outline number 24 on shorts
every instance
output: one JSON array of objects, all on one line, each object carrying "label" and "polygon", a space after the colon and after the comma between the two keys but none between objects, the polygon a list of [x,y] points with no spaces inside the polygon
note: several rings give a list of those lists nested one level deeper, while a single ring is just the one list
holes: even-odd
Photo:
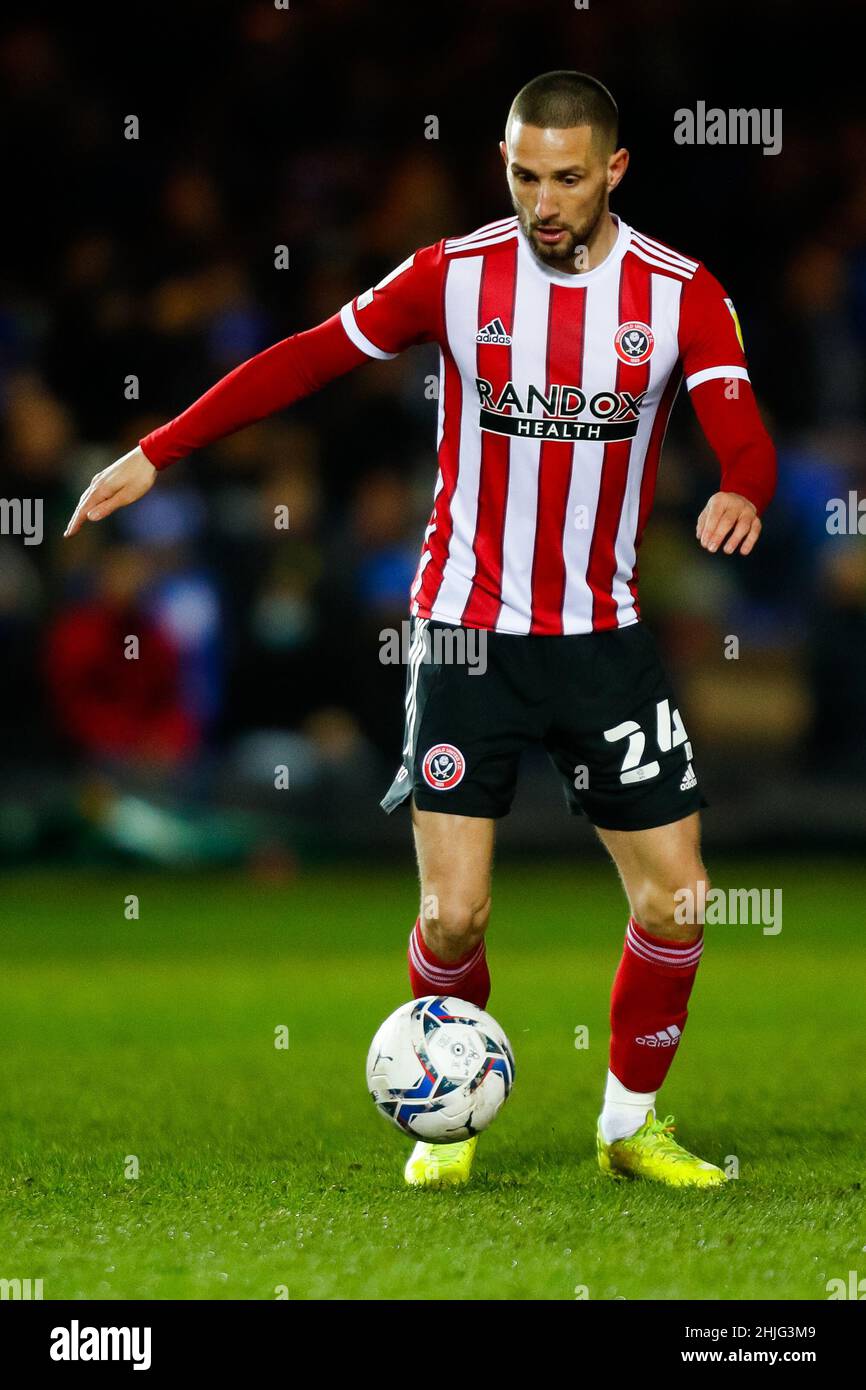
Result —
[{"label": "number 24 on shorts", "polygon": [[[631,784],[648,780],[658,775],[660,771],[660,764],[656,759],[642,764],[646,743],[646,735],[636,720],[627,720],[612,728],[604,731],[604,738],[611,743],[628,738],[628,743],[620,772],[620,783]],[[656,742],[660,752],[666,752],[686,743],[685,756],[690,761],[693,752],[678,708],[671,711],[668,698],[657,702],[656,715]]]}]

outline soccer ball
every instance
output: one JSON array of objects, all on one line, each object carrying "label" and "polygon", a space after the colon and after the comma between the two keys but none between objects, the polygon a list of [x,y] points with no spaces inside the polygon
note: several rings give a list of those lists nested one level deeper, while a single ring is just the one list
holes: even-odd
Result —
[{"label": "soccer ball", "polygon": [[371,1042],[366,1068],[368,1088],[379,1111],[403,1131],[417,1139],[437,1143],[459,1142],[489,1127],[510,1093],[516,1071],[508,1038],[494,1018],[466,1001],[452,997],[428,996],[405,1003],[386,1019]]}]

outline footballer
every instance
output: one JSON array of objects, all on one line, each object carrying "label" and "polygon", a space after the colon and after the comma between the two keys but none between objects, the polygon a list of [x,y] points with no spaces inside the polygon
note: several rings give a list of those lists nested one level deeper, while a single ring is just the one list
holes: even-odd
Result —
[{"label": "footballer", "polygon": [[[588,817],[620,874],[630,911],[612,992],[609,1065],[596,1139],[600,1168],[610,1179],[641,1178],[673,1186],[710,1187],[726,1182],[725,1172],[679,1145],[671,1118],[657,1118],[656,1098],[680,1046],[703,946],[703,921],[682,921],[677,902],[698,900],[707,876],[700,850],[700,810],[705,807],[690,740],[655,642],[640,616],[637,554],[649,515],[668,418],[683,379],[705,437],[720,463],[720,486],[697,517],[696,540],[710,552],[750,554],[775,487],[776,455],[756,407],[734,303],[703,263],[626,224],[608,205],[630,162],[618,139],[618,109],[608,89],[588,74],[560,70],[535,77],[514,98],[500,147],[513,213],[420,249],[326,321],[277,344],[238,366],[186,410],[92,480],[67,526],[67,536],[145,495],[161,471],[188,454],[285,407],[370,359],[389,359],[415,343],[439,345],[438,466],[432,508],[409,597],[411,629],[402,760],[382,808],[410,807],[424,906],[409,937],[408,966],[413,995],[450,994],[485,1008],[491,987],[486,951],[496,821],[511,809],[522,749],[541,743],[561,777],[568,810]],[[448,1145],[417,1144],[404,1170],[407,1183],[426,1187],[469,1180],[478,1136]],[[486,666],[482,677],[464,662],[435,658],[437,632],[464,628],[484,634]]]}]

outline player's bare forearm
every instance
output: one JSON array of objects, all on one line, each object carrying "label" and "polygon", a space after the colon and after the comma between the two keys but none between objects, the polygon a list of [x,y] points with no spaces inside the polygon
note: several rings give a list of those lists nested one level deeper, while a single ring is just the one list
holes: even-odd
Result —
[{"label": "player's bare forearm", "polygon": [[723,553],[732,554],[738,550],[743,555],[749,555],[761,534],[762,524],[755,505],[739,493],[719,491],[710,498],[700,514],[697,522],[696,535],[702,547],[714,553],[721,546]]},{"label": "player's bare forearm", "polygon": [[95,475],[81,496],[64,533],[64,537],[71,537],[77,533],[85,521],[97,522],[124,506],[137,500],[151,489],[157,475],[157,470],[145,455],[141,448],[137,446],[108,467]]}]

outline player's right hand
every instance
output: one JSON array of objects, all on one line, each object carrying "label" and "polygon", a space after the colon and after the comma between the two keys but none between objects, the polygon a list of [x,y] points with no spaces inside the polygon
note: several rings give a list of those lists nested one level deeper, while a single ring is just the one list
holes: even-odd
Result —
[{"label": "player's right hand", "polygon": [[140,447],[136,447],[107,468],[96,474],[82,494],[64,533],[64,537],[74,536],[85,520],[98,521],[120,508],[137,500],[151,489],[157,475],[157,470],[146,457]]}]

